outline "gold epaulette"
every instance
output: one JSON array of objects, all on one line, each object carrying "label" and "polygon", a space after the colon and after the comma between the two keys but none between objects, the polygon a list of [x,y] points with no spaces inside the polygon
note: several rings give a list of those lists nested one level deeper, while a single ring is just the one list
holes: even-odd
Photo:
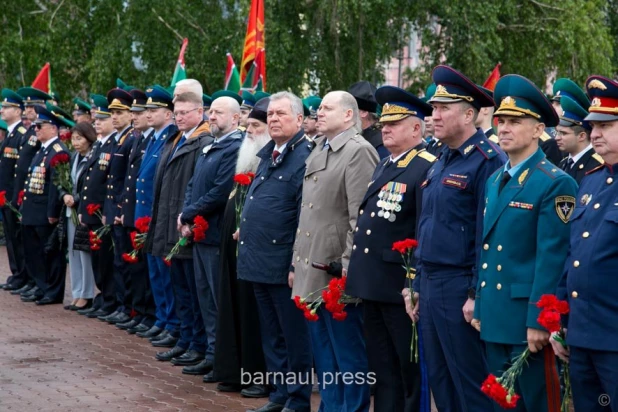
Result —
[{"label": "gold epaulette", "polygon": [[599,154],[595,153],[592,156],[593,160],[594,159],[602,165],[605,163],[603,159]]},{"label": "gold epaulette", "polygon": [[437,159],[437,157],[423,149],[422,151],[418,153],[418,156],[423,159],[431,163],[435,162]]},{"label": "gold epaulette", "polygon": [[551,137],[545,132],[543,132],[539,139],[543,142],[545,142],[551,139]]},{"label": "gold epaulette", "polygon": [[28,131],[27,130],[25,127],[21,126],[18,128],[18,132],[22,134],[24,134]]},{"label": "gold epaulette", "polygon": [[408,166],[408,165],[412,160],[419,152],[415,149],[409,152],[405,157],[397,162],[397,168],[404,168]]},{"label": "gold epaulette", "polygon": [[53,150],[54,148],[55,152],[62,152],[63,150],[62,146],[59,144],[57,143],[53,145]]},{"label": "gold epaulette", "polygon": [[488,138],[492,143],[497,144],[499,144],[499,140],[497,136],[493,135],[492,135]]}]

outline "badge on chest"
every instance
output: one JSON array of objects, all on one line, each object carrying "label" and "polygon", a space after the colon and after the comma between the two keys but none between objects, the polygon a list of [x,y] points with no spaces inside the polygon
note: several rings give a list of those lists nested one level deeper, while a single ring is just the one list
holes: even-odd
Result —
[{"label": "badge on chest", "polygon": [[111,158],[111,154],[109,153],[100,153],[98,163],[100,171],[101,170],[107,170],[108,166],[109,166],[109,162]]},{"label": "badge on chest", "polygon": [[45,180],[46,170],[44,161],[37,166],[32,169],[29,181],[28,188],[28,192],[35,194],[43,194],[44,192]]},{"label": "badge on chest", "polygon": [[389,182],[383,186],[378,195],[379,200],[377,202],[377,206],[381,209],[378,213],[378,216],[386,219],[391,222],[396,221],[396,214],[402,210],[401,202],[403,201],[407,188],[406,184],[395,182]]}]

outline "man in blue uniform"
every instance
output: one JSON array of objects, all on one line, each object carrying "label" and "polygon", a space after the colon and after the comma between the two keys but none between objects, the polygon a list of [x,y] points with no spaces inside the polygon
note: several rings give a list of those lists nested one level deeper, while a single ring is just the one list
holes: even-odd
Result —
[{"label": "man in blue uniform", "polygon": [[552,338],[551,343],[557,355],[569,363],[574,407],[576,411],[618,411],[618,325],[615,320],[618,314],[616,271],[618,264],[618,244],[615,240],[618,221],[618,92],[618,83],[602,76],[591,76],[586,83],[587,91],[592,100],[586,120],[592,124],[591,140],[594,149],[603,159],[605,163],[590,171],[582,181],[576,200],[575,209],[571,217],[570,247],[557,293],[559,299],[567,299],[571,310],[563,322],[568,350]]},{"label": "man in blue uniform", "polygon": [[[279,372],[279,378],[257,381],[261,377],[255,377],[250,384],[271,384],[275,388],[269,397],[269,403],[251,411],[260,412],[309,412],[311,389],[310,380],[312,361],[308,328],[301,311],[296,308],[292,299],[288,279],[293,252],[293,246],[300,211],[305,162],[314,145],[306,139],[301,128],[303,120],[303,108],[301,100],[291,93],[281,92],[271,96],[267,114],[269,131],[272,140],[257,154],[261,159],[254,181],[248,191],[241,218],[237,271],[239,279],[252,282],[260,316],[261,336],[268,373]],[[292,373],[298,378],[294,383],[280,379],[287,373]]]},{"label": "man in blue uniform", "polygon": [[[422,133],[424,116],[432,113],[432,107],[410,93],[396,87],[384,86],[377,90],[375,95],[378,103],[383,106],[381,119],[384,145],[391,155],[378,164],[360,207],[349,266],[346,293],[363,299],[366,346],[370,369],[376,373],[374,405],[375,410],[412,412],[426,409],[421,407],[421,378],[420,365],[411,359],[410,345],[412,338],[411,322],[404,311],[401,291],[406,285],[406,272],[402,267],[403,262],[400,253],[392,250],[393,242],[408,238],[416,239],[417,220],[421,210],[421,186],[429,169],[437,158],[425,150]],[[428,406],[430,401],[428,395],[425,401]]]},{"label": "man in blue uniform", "polygon": [[21,300],[28,302],[35,301],[37,305],[42,305],[62,303],[64,295],[66,272],[66,262],[63,249],[60,244],[50,244],[49,241],[57,227],[62,207],[56,188],[52,181],[52,169],[51,164],[53,157],[64,152],[68,157],[68,151],[59,139],[58,134],[60,126],[71,127],[71,123],[66,119],[56,114],[51,106],[35,106],[37,117],[35,124],[38,139],[41,143],[41,148],[33,159],[25,186],[25,193],[21,207],[24,250],[24,256],[29,272],[35,274],[35,281],[38,287],[39,291]]},{"label": "man in blue uniform", "polygon": [[478,333],[470,324],[473,314],[482,228],[483,211],[485,202],[485,182],[492,173],[504,164],[506,159],[500,148],[488,141],[483,131],[475,127],[474,121],[480,108],[493,105],[493,100],[462,74],[447,66],[437,66],[432,74],[437,90],[429,102],[433,107],[432,116],[436,137],[444,144],[438,162],[431,167],[423,184],[423,200],[418,232],[419,238],[417,273],[414,290],[420,292],[420,320],[430,384],[438,410],[445,411],[488,410],[492,407],[490,401],[480,390],[480,383],[485,379],[487,370],[483,348]]},{"label": "man in blue uniform", "polygon": [[[146,90],[146,94],[148,99],[146,105],[148,126],[153,128],[154,132],[144,154],[136,180],[135,219],[146,217],[152,217],[154,190],[154,179],[157,166],[159,162],[162,150],[167,140],[176,133],[177,129],[173,122],[173,110],[172,95],[160,86],[156,85]],[[179,322],[175,312],[173,291],[171,284],[169,269],[160,258],[156,258],[144,250],[147,260],[151,289],[156,308],[156,321],[149,330],[136,332],[138,337],[153,338],[166,331],[175,335],[178,331]]]},{"label": "man in blue uniform", "polygon": [[521,397],[516,409],[520,411],[558,411],[560,404],[560,390],[555,358],[549,344],[549,333],[536,321],[541,310],[535,306],[542,295],[554,293],[568,249],[569,218],[575,206],[576,181],[549,161],[540,147],[540,138],[546,126],[553,127],[558,123],[558,117],[550,102],[540,90],[527,79],[518,75],[506,75],[498,81],[493,95],[500,104],[496,113],[501,148],[509,155],[509,161],[489,178],[486,185],[485,210],[474,325],[480,329],[481,339],[485,342],[489,372],[498,376],[511,365],[512,359],[528,348],[531,353],[521,374],[516,381],[516,391]]}]

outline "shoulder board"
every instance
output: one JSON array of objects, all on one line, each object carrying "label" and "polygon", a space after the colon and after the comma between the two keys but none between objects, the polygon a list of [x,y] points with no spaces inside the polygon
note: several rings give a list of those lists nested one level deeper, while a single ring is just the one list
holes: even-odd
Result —
[{"label": "shoulder board", "polygon": [[594,159],[602,165],[605,163],[603,159],[599,154],[595,153],[592,156],[593,160]]},{"label": "shoulder board", "polygon": [[242,132],[244,132],[248,129],[247,128],[243,126],[239,126],[236,128]]},{"label": "shoulder board", "polygon": [[545,142],[551,139],[551,137],[545,132],[543,132],[539,139],[543,142]]},{"label": "shoulder board", "polygon": [[437,157],[423,149],[422,151],[418,153],[418,157],[419,157],[431,163],[435,162],[437,159]]},{"label": "shoulder board", "polygon": [[586,176],[591,174],[595,172],[604,168],[604,164],[601,164],[596,167],[592,169],[585,173]]},{"label": "shoulder board", "polygon": [[21,126],[18,128],[18,132],[22,134],[24,134],[28,131],[27,130],[25,127]]},{"label": "shoulder board", "polygon": [[488,138],[492,143],[497,144],[499,144],[499,140],[497,136],[496,135],[492,135]]},{"label": "shoulder board", "polygon": [[55,152],[62,152],[63,150],[62,146],[59,144],[57,143],[53,145],[53,148]]},{"label": "shoulder board", "polygon": [[566,175],[566,172],[565,172],[557,166],[552,163],[547,159],[546,158],[537,164],[537,168],[542,170],[545,174],[554,179],[562,175]]},{"label": "shoulder board", "polygon": [[314,140],[312,138],[305,134],[304,137],[306,140],[312,143],[314,143]]},{"label": "shoulder board", "polygon": [[481,140],[475,147],[476,147],[486,159],[490,159],[496,156],[498,153],[490,143],[489,143],[485,140]]},{"label": "shoulder board", "polygon": [[408,166],[408,165],[412,160],[419,152],[415,149],[413,149],[403,158],[397,162],[397,168],[404,168]]}]

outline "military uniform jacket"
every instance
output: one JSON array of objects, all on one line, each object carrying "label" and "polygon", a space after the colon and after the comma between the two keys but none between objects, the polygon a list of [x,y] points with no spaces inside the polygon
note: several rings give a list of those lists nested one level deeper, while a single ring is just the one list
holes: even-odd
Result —
[{"label": "military uniform jacket", "polygon": [[559,299],[568,299],[570,311],[564,325],[568,328],[567,337],[567,345],[602,351],[618,352],[618,284],[617,280],[618,266],[618,243],[615,238],[618,231],[618,164],[612,165],[605,164],[593,170],[583,179],[577,195],[575,210],[571,216],[570,245],[557,295]]},{"label": "military uniform jacket", "polygon": [[[86,164],[85,175],[86,180],[81,195],[81,201],[78,207],[78,214],[82,214],[82,223],[90,225],[98,225],[101,223],[99,217],[95,215],[91,216],[87,214],[87,206],[90,204],[98,204],[102,208],[107,195],[107,179],[113,151],[117,144],[115,137],[116,133],[114,131],[103,145],[99,140],[93,145],[93,153]],[[112,224],[114,221],[106,223]]]},{"label": "military uniform jacket", "polygon": [[432,138],[432,139],[428,144],[426,148],[427,151],[431,154],[438,156],[439,153],[445,148],[444,144],[440,141],[433,137]]},{"label": "military uniform jacket", "polygon": [[261,160],[257,170],[255,179],[248,191],[241,217],[240,236],[238,248],[238,264],[237,271],[239,279],[255,282],[271,284],[286,284],[292,260],[293,247],[301,206],[302,189],[305,171],[305,162],[315,144],[306,139],[301,131],[290,140],[275,162],[273,162],[272,155],[275,145],[274,141],[267,143],[258,154]]},{"label": "military uniform jacket", "polygon": [[34,126],[31,126],[21,138],[19,145],[19,149],[18,158],[15,164],[14,177],[14,187],[12,199],[12,204],[16,205],[17,203],[19,192],[24,189],[28,173],[33,159],[40,149],[41,145],[37,138]]},{"label": "military uniform jacket", "polygon": [[566,170],[568,159],[568,157],[563,158],[559,165],[562,170],[565,170],[565,172],[575,179],[579,185],[586,174],[586,173],[599,166],[605,164],[601,156],[595,153],[594,149],[590,148],[570,169]]},{"label": "military uniform jacket", "polygon": [[483,212],[485,204],[485,183],[490,175],[504,164],[506,157],[499,147],[488,141],[483,132],[479,129],[455,151],[445,147],[441,153],[439,159],[428,171],[426,181],[422,183],[423,195],[422,213],[419,224],[418,272],[414,284],[415,290],[419,292],[421,276],[453,276],[472,275],[470,287],[475,287],[477,279],[477,264],[483,228]]},{"label": "military uniform jacket", "polygon": [[324,271],[312,267],[312,262],[327,264],[334,261],[341,262],[343,267],[347,269],[352,251],[354,234],[360,205],[379,159],[376,149],[351,127],[331,141],[329,150],[323,149],[327,137],[321,137],[307,159],[303,186],[300,218],[294,247],[293,264],[295,268],[295,274],[292,294],[304,297],[328,284],[332,277]]},{"label": "military uniform jacket", "polygon": [[129,153],[128,166],[125,178],[122,196],[121,197],[121,213],[123,216],[123,227],[134,228],[137,194],[136,186],[139,172],[145,152],[154,131],[152,131],[147,135],[143,134],[133,139],[133,144]]},{"label": "military uniform jacket", "polygon": [[25,185],[25,192],[22,205],[20,210],[22,215],[22,224],[32,226],[45,226],[49,225],[48,218],[60,218],[60,213],[63,205],[58,196],[58,189],[52,182],[52,170],[50,163],[55,155],[61,153],[69,153],[66,147],[57,137],[45,148],[42,147],[33,159]]},{"label": "military uniform jacket", "polygon": [[114,217],[121,217],[122,208],[122,198],[124,186],[124,182],[127,171],[130,151],[133,145],[134,136],[133,136],[133,127],[129,127],[120,133],[118,140],[118,144],[113,149],[106,186],[107,190],[106,197],[104,204],[103,211],[107,224],[114,224]]},{"label": "military uniform jacket", "polygon": [[374,148],[377,151],[379,159],[382,159],[386,157],[390,156],[390,152],[384,147],[382,137],[382,133],[380,127],[376,124],[375,124],[367,128],[362,131],[362,135]]},{"label": "military uniform jacket", "polygon": [[499,187],[505,171],[502,167],[487,180],[484,226],[475,312],[475,317],[481,321],[481,338],[486,341],[504,344],[518,345],[527,340],[527,328],[543,329],[537,321],[540,310],[535,306],[542,294],[554,294],[568,250],[569,218],[573,211],[577,186],[573,179],[546,159],[540,147],[536,152],[506,184],[499,194]]},{"label": "military uniform jacket", "polygon": [[199,243],[217,246],[221,244],[221,228],[226,205],[234,184],[233,180],[238,154],[243,138],[243,134],[240,130],[236,130],[222,141],[205,146],[198,158],[194,173],[186,188],[184,199],[184,206],[182,210],[182,222],[186,224],[192,224],[195,217],[199,215],[207,220],[209,227],[205,234],[206,238]]},{"label": "military uniform jacket", "polygon": [[493,143],[497,145],[499,145],[499,141],[498,137],[495,133],[493,128],[491,128],[484,132],[487,138]]},{"label": "military uniform jacket", "polygon": [[393,242],[408,238],[417,239],[417,225],[420,215],[422,203],[422,184],[430,167],[437,159],[423,148],[423,144],[411,150],[394,163],[388,158],[381,161],[374,174],[361,204],[355,232],[346,288],[346,294],[369,300],[394,304],[404,304],[400,291],[406,286],[406,273],[400,253],[392,250]]},{"label": "military uniform jacket", "polygon": [[23,138],[27,131],[27,130],[20,121],[9,134],[5,138],[0,145],[0,191],[6,191],[6,197],[7,201],[11,201],[14,193],[16,168],[17,162],[19,158],[19,149]]},{"label": "military uniform jacket", "polygon": [[563,157],[562,153],[559,149],[555,140],[550,136],[546,133],[543,133],[539,139],[539,145],[545,154],[548,160],[555,165],[559,165]]},{"label": "military uniform jacket", "polygon": [[168,139],[177,133],[177,129],[175,125],[170,124],[164,129],[157,140],[153,134],[147,147],[140,165],[136,181],[135,192],[136,196],[135,201],[135,212],[134,217],[135,219],[148,216],[152,217],[152,213],[154,193],[154,187],[155,175],[162,151]]}]

